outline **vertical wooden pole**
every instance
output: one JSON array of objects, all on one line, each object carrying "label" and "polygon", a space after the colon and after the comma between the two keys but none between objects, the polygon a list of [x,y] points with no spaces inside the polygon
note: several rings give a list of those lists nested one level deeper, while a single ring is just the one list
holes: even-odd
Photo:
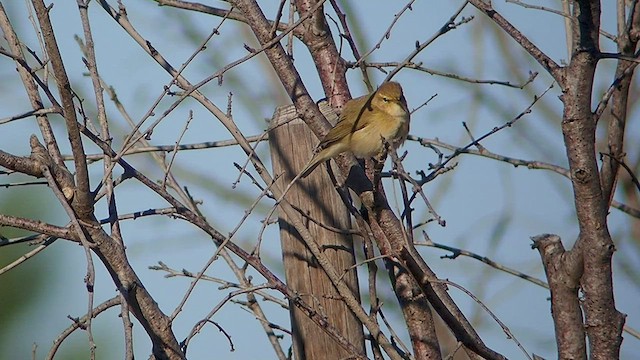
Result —
[{"label": "vertical wooden pole", "polygon": [[[351,288],[355,296],[359,298],[357,275],[353,266],[355,262],[352,237],[338,231],[351,229],[349,214],[334,188],[324,166],[318,167],[307,179],[301,179],[291,188],[286,197],[286,201],[303,212],[304,222],[320,247],[331,260],[338,271],[343,270],[347,273],[342,278]],[[343,302],[323,270],[319,266],[293,226],[289,223],[284,215],[280,215],[279,222],[282,250],[287,284],[320,313],[353,344],[364,352],[364,337],[362,325]],[[280,188],[284,189],[302,169],[311,157],[318,140],[300,119],[295,119],[295,107],[291,106],[277,108],[272,120],[272,125],[281,124],[270,132],[269,138],[274,174],[283,174],[278,180]],[[316,325],[291,305],[291,316],[294,358],[298,360],[329,359],[341,359],[349,355]]]}]

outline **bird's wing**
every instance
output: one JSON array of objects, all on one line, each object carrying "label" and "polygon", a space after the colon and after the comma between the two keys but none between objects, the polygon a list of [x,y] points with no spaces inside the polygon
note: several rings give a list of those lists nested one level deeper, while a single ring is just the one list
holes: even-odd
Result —
[{"label": "bird's wing", "polygon": [[354,123],[344,120],[344,114],[351,113],[358,110],[363,111],[367,111],[365,103],[369,100],[370,94],[348,101],[339,118],[338,122],[327,134],[320,143],[320,148],[325,148],[345,137],[346,134],[353,133],[363,128],[367,125],[368,120],[361,116],[363,114],[358,114],[358,120]]}]

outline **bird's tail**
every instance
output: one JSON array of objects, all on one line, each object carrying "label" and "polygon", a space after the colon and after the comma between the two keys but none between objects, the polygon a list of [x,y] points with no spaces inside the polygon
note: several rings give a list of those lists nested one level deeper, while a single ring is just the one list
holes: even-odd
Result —
[{"label": "bird's tail", "polygon": [[302,171],[300,177],[305,178],[319,166],[324,159],[323,158],[316,155],[309,162]]}]

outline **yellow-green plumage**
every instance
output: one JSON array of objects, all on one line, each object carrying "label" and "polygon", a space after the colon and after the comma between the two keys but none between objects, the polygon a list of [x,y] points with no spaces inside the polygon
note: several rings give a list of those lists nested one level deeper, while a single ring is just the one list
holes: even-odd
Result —
[{"label": "yellow-green plumage", "polygon": [[350,151],[357,157],[361,158],[374,156],[382,151],[385,139],[395,147],[399,147],[405,141],[409,131],[409,121],[410,116],[401,85],[395,82],[386,82],[378,90],[373,93],[350,100],[346,103],[337,123],[322,140],[319,145],[320,151],[315,154],[301,173],[301,177],[306,177],[320,164],[345,151]]}]

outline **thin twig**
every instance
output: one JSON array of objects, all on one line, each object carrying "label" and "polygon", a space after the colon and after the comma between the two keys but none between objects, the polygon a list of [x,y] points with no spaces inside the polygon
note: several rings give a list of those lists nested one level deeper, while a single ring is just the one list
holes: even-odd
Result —
[{"label": "thin twig", "polygon": [[178,152],[178,147],[183,137],[187,130],[189,125],[193,119],[193,110],[189,110],[189,114],[186,122],[176,141],[170,160],[166,167],[163,182],[161,186],[166,187],[167,180],[171,171],[171,168],[174,162]]},{"label": "thin twig", "polygon": [[121,303],[120,296],[116,296],[100,304],[95,308],[81,318],[75,318],[71,325],[66,329],[55,339],[51,348],[45,359],[48,360],[53,360],[59,348],[67,337],[71,335],[74,331],[84,326],[93,318],[112,307],[116,306]]},{"label": "thin twig", "polygon": [[[354,64],[354,67],[359,67],[362,73],[362,76],[369,93],[370,92],[374,92],[374,88],[369,78],[363,56],[361,56],[356,44],[350,31],[346,17],[345,13],[341,10],[336,0],[329,0],[332,6],[337,15],[343,30],[343,34],[340,36],[346,39],[349,45],[353,55],[355,59],[359,59],[357,64]],[[400,13],[395,16],[399,17],[406,10],[406,6]],[[387,30],[390,31],[390,28]]]},{"label": "thin twig", "polygon": [[95,343],[93,338],[92,325],[92,315],[94,300],[95,274],[95,269],[90,249],[94,246],[86,236],[84,230],[70,205],[68,204],[64,194],[59,188],[53,176],[47,167],[44,165],[42,170],[53,192],[65,210],[70,219],[83,247],[87,263],[87,271],[84,279],[88,295],[88,316],[85,328],[88,333],[90,352],[95,359]]},{"label": "thin twig", "polygon": [[407,10],[412,10],[412,5],[416,0],[410,0],[398,13],[394,14],[394,18],[390,24],[387,28],[385,32],[374,46],[367,52],[363,56],[359,57],[357,63],[354,65],[357,66],[376,50],[380,48],[383,41],[390,38],[391,32],[396,23]]},{"label": "thin twig", "polygon": [[612,159],[624,168],[627,172],[630,177],[632,182],[636,187],[639,192],[640,190],[640,182],[637,177],[634,173],[632,169],[623,161],[621,161],[610,154],[608,153],[600,152],[601,156],[606,156]]},{"label": "thin twig", "polygon": [[462,4],[439,30],[432,37],[421,43],[416,42],[415,50],[410,53],[407,57],[386,76],[385,82],[391,80],[398,72],[409,64],[415,56],[417,56],[423,50],[441,36],[454,29],[457,28],[457,23],[456,25],[455,20],[460,14],[464,9],[468,3],[468,1],[462,2]]},{"label": "thin twig", "polygon": [[[438,223],[442,227],[446,226],[446,222],[436,211],[431,204],[423,190],[421,185],[408,174],[404,169],[400,160],[394,150],[390,154],[394,164],[396,170],[394,174],[397,177],[412,184],[414,194],[420,194],[429,212],[434,218]],[[407,212],[411,207],[410,202],[407,198],[405,205],[405,210],[401,216],[408,216]]]},{"label": "thin twig", "polygon": [[432,172],[419,182],[422,185],[432,180],[438,173],[438,171],[445,167],[449,162],[459,155],[461,151],[465,151],[476,145],[481,141],[500,131],[505,128],[513,126],[517,121],[521,119],[526,115],[530,113],[533,106],[553,88],[554,84],[552,83],[538,96],[537,94],[531,103],[519,114],[502,125],[494,128],[480,137],[476,140],[471,142],[467,145],[455,151],[433,169]]},{"label": "thin twig", "polygon": [[[566,13],[562,11],[554,9],[544,6],[529,4],[524,2],[520,0],[505,0],[506,3],[512,3],[520,6],[524,8],[533,9],[547,12],[564,17],[567,20],[571,22],[575,22],[578,20],[569,13]],[[615,42],[616,36],[600,29],[600,34],[609,39]],[[569,1],[563,1],[563,5],[569,3]],[[568,46],[568,50],[572,47]]]},{"label": "thin twig", "polygon": [[498,12],[492,7],[491,3],[483,0],[467,0],[475,7],[486,15],[498,25],[507,34],[535,59],[544,69],[546,69],[563,90],[565,86],[564,69],[549,57],[545,52],[540,49],[515,27],[509,22]]},{"label": "thin twig", "polygon": [[27,118],[32,116],[47,115],[45,114],[59,113],[61,112],[59,108],[53,107],[50,107],[37,110],[33,110],[29,111],[16,115],[5,118],[0,119],[0,125],[2,125],[14,121]]},{"label": "thin twig", "polygon": [[493,318],[495,322],[499,324],[503,331],[509,339],[512,339],[529,360],[532,360],[531,356],[528,353],[510,330],[490,309],[479,299],[472,293],[462,286],[458,284],[448,280],[440,280],[435,280],[435,282],[441,283],[446,285],[450,285],[457,288],[462,291],[471,298],[477,303]]},{"label": "thin twig", "polygon": [[[524,160],[494,153],[489,151],[485,148],[481,151],[468,148],[460,147],[445,143],[436,139],[429,139],[421,138],[410,135],[407,139],[417,141],[422,145],[433,148],[438,147],[450,150],[462,154],[467,154],[485,157],[510,164],[516,167],[522,166],[531,169],[549,170],[566,178],[570,179],[570,174],[569,170],[560,166],[540,161]],[[611,206],[636,218],[640,218],[640,209],[634,208],[619,202],[613,199]]]},{"label": "thin twig", "polygon": [[50,238],[42,244],[38,246],[34,249],[21,256],[12,262],[1,268],[0,269],[0,275],[1,275],[7,272],[30,259],[45,249],[54,242],[58,238]]},{"label": "thin twig", "polygon": [[433,242],[423,230],[424,243],[417,242],[413,243],[417,246],[427,246],[450,251],[453,255],[444,255],[440,258],[455,259],[459,256],[467,256],[482,262],[496,269],[526,280],[546,289],[549,289],[549,285],[545,282],[536,278],[498,263],[486,257],[467,250],[457,248],[446,245]]},{"label": "thin twig", "polygon": [[234,297],[243,294],[253,292],[257,290],[271,288],[271,285],[267,284],[263,284],[265,285],[254,286],[250,288],[238,290],[230,293],[221,301],[201,320],[193,327],[190,333],[181,343],[181,348],[186,355],[189,343],[193,337],[199,333],[206,323],[210,321],[210,320],[225,303],[229,301]]},{"label": "thin twig", "polygon": [[[537,77],[538,73],[536,72],[530,72],[527,80],[520,84],[514,84],[509,81],[486,79],[477,79],[463,76],[458,74],[440,71],[422,66],[422,63],[408,62],[410,63],[404,64],[404,68],[412,69],[418,71],[424,72],[429,74],[453,79],[469,83],[478,84],[500,85],[512,88],[521,89],[525,88],[528,85]],[[365,66],[375,68],[387,74],[387,71],[383,68],[390,67],[397,68],[402,64],[398,62],[373,62],[371,63],[367,62]],[[355,67],[357,63],[350,62],[347,66]]]}]

